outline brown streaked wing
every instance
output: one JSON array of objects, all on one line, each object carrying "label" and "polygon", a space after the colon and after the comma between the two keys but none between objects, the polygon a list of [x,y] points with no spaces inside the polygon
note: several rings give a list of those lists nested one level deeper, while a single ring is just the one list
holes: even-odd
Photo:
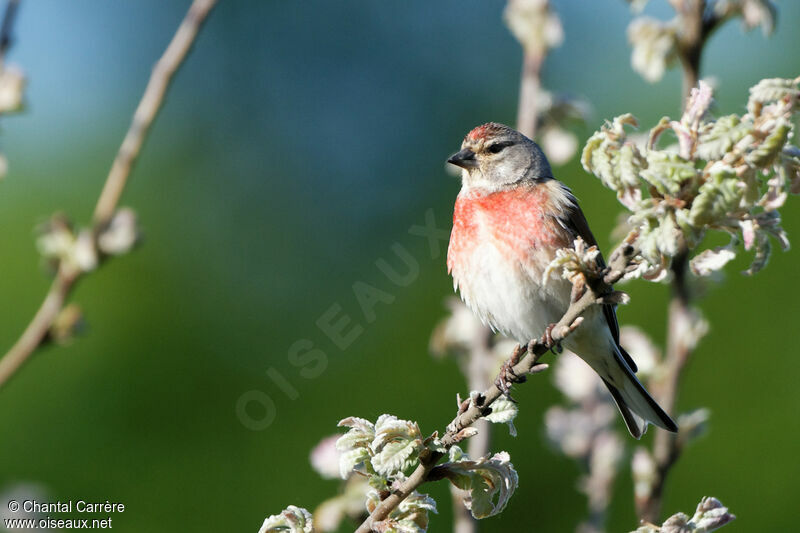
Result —
[{"label": "brown streaked wing", "polygon": [[[565,193],[572,203],[567,208],[563,221],[565,226],[590,246],[597,246],[597,242],[590,229],[587,221],[574,195],[564,185]],[[603,304],[603,312],[615,342],[619,347],[619,327],[614,305],[608,304]],[[633,372],[637,372],[637,365],[629,355],[624,350],[620,350]],[[598,255],[598,263],[601,268],[606,266],[602,254]]]}]

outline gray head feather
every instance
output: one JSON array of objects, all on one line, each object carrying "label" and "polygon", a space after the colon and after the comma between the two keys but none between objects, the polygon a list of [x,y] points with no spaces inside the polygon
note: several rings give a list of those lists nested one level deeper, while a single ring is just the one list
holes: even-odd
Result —
[{"label": "gray head feather", "polygon": [[487,188],[495,190],[524,181],[545,181],[553,178],[552,170],[545,155],[536,143],[521,133],[505,125],[496,123],[488,123],[473,129],[465,138],[461,146],[474,152],[477,165],[464,171],[463,176],[466,185]]}]

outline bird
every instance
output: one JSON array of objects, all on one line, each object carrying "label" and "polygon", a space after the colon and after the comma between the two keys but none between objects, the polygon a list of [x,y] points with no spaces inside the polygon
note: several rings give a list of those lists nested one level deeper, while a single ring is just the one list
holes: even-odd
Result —
[{"label": "bird", "polygon": [[[563,316],[571,303],[572,283],[553,273],[544,283],[543,275],[559,249],[572,247],[579,236],[589,247],[598,245],[576,198],[567,186],[555,178],[545,154],[536,143],[521,133],[503,124],[492,122],[473,128],[465,137],[458,152],[452,155],[446,162],[461,168],[461,189],[456,199],[447,256],[447,269],[460,296],[474,313],[494,330],[526,346],[531,339],[537,339]],[[636,376],[636,363],[620,344],[615,305],[603,304],[590,306],[583,314],[584,322],[561,344],[583,359],[602,379],[616,404],[631,435],[639,440],[649,423],[675,433],[678,426],[650,395]],[[604,267],[602,256],[598,256],[598,266]]]}]

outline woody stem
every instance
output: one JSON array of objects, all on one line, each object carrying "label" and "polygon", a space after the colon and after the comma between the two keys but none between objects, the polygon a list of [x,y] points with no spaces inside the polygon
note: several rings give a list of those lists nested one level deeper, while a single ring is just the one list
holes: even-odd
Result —
[{"label": "woody stem", "polygon": [[[194,0],[165,51],[156,64],[134,115],[132,122],[118,151],[95,207],[93,232],[95,236],[108,224],[114,214],[135,162],[152,124],[163,103],[165,95],[176,72],[186,57],[203,23],[217,0]],[[58,316],[75,283],[80,277],[78,272],[61,264],[49,291],[35,315],[22,334],[0,361],[0,387],[4,385],[17,371],[46,341],[51,327]],[[2,32],[5,37],[10,31],[10,23],[3,22]],[[4,37],[0,39],[0,51],[4,50],[3,43],[7,43],[8,38]],[[7,10],[5,21],[10,17]]]},{"label": "woody stem", "polygon": [[[672,279],[670,300],[668,310],[666,351],[663,363],[663,376],[652,387],[656,399],[667,412],[674,413],[682,373],[691,354],[691,348],[683,334],[693,319],[691,308],[691,290],[688,283],[689,268],[689,251],[685,244],[673,259],[671,266]],[[709,36],[729,15],[706,11],[706,0],[670,0],[681,21],[681,32],[678,39],[678,53],[683,73],[683,103],[687,101],[692,88],[698,86],[703,48]],[[637,514],[643,521],[658,522],[662,507],[664,488],[668,474],[682,452],[676,434],[658,430],[654,438],[652,454],[656,465],[655,476],[647,496],[636,500]]]},{"label": "woody stem", "polygon": [[532,139],[536,136],[538,116],[538,108],[537,103],[541,86],[540,75],[542,65],[544,58],[542,54],[526,51],[524,52],[517,119],[517,129],[526,136]]}]

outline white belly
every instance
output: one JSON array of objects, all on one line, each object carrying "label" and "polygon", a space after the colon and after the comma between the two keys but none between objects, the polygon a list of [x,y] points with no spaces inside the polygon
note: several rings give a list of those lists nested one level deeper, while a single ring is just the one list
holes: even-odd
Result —
[{"label": "white belly", "polygon": [[499,251],[492,243],[486,242],[475,247],[463,263],[452,272],[462,297],[473,312],[494,329],[522,344],[541,336],[547,325],[557,322],[568,308],[571,289],[570,283],[553,275],[543,287],[542,280],[543,269],[552,258],[544,251],[533,251],[526,261],[510,260]]}]

